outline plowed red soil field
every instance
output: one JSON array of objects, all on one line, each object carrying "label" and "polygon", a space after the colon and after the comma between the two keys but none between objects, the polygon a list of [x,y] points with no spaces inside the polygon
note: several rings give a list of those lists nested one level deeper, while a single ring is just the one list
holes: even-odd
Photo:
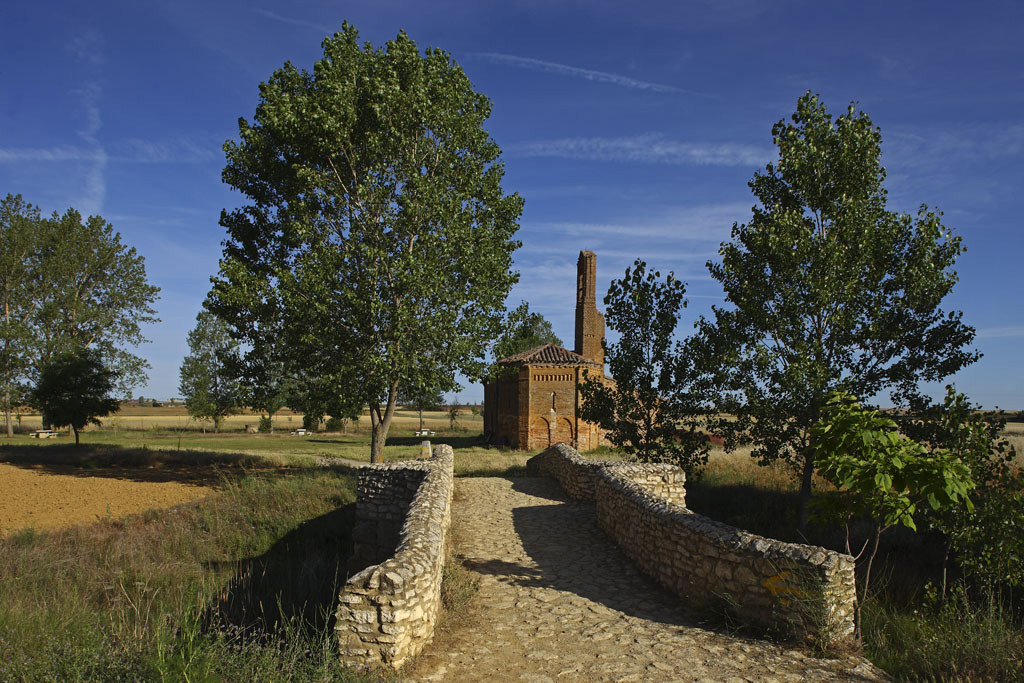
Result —
[{"label": "plowed red soil field", "polygon": [[29,526],[39,530],[60,528],[107,518],[116,518],[154,508],[164,508],[199,499],[216,491],[211,478],[201,472],[189,473],[178,468],[171,470],[160,468],[101,468],[87,469],[65,466],[0,463],[0,536]]}]

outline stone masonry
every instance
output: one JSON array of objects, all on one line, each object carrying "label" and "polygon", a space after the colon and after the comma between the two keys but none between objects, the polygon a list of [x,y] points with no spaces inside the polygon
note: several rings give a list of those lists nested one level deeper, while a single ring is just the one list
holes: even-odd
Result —
[{"label": "stone masonry", "polygon": [[787,543],[751,534],[694,513],[685,507],[684,472],[670,466],[587,461],[561,443],[529,460],[528,473],[555,477],[571,498],[595,501],[597,523],[642,571],[693,606],[706,606],[714,601],[737,610],[749,621],[801,637],[835,643],[852,637],[855,599],[854,560],[849,556],[815,546]]},{"label": "stone masonry", "polygon": [[453,483],[453,451],[449,445],[434,447],[431,459],[364,466],[359,473],[355,523],[353,531],[353,563],[374,563],[350,578],[339,593],[335,627],[342,664],[361,667],[383,665],[397,668],[410,657],[418,653],[432,638],[440,607],[440,591],[447,533],[450,524]]},{"label": "stone masonry", "polygon": [[468,609],[441,631],[403,675],[404,680],[470,683],[503,681],[562,683],[609,681],[653,683],[804,683],[822,681],[886,681],[889,677],[861,658],[848,653],[828,659],[810,655],[784,642],[761,639],[713,628],[683,601],[642,573],[596,525],[595,504],[570,499],[554,479],[545,477],[504,478],[462,477],[456,479],[453,521],[460,528],[460,559],[479,579],[479,589]]}]

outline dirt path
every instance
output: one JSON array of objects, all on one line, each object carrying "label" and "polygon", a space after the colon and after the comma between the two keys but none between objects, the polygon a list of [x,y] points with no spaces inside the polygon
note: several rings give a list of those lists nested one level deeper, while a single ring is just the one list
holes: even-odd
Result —
[{"label": "dirt path", "polygon": [[863,659],[821,660],[760,640],[743,638],[701,628],[675,598],[639,574],[595,526],[593,505],[567,501],[554,481],[543,479],[466,478],[457,480],[455,513],[467,565],[480,574],[481,584],[470,614],[450,632],[444,633],[422,654],[411,676],[419,680],[478,681],[595,681],[753,681],[884,680],[885,676]]},{"label": "dirt path", "polygon": [[0,463],[0,536],[29,526],[39,530],[65,527],[109,517],[116,518],[154,508],[164,508],[201,498],[217,490],[203,476],[190,481],[179,476],[171,478],[158,471],[134,470],[129,472],[105,468],[93,470],[62,466],[31,467]]}]

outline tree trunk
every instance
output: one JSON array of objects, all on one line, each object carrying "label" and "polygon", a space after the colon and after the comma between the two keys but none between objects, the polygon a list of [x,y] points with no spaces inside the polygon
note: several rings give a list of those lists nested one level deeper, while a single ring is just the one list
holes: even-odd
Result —
[{"label": "tree trunk", "polygon": [[73,424],[72,427],[75,438],[75,442],[76,446],[81,444],[80,443],[80,438],[78,429]]},{"label": "tree trunk", "polygon": [[398,391],[397,382],[394,382],[390,389],[386,406],[382,414],[380,404],[370,406],[371,424],[371,452],[370,463],[376,463],[382,462],[382,456],[388,433],[395,409]]},{"label": "tree trunk", "polygon": [[423,409],[422,405],[420,405],[419,410],[419,429],[422,433],[423,429]]},{"label": "tree trunk", "polygon": [[804,463],[801,475],[801,484],[798,503],[798,520],[797,529],[801,536],[805,536],[807,528],[809,508],[812,492],[812,479],[814,471],[814,461],[813,452],[809,449],[805,451],[804,459]]},{"label": "tree trunk", "polygon": [[4,406],[6,426],[7,435],[8,439],[13,437],[13,427],[11,419],[10,402],[10,388],[9,383],[5,383],[5,402]]}]

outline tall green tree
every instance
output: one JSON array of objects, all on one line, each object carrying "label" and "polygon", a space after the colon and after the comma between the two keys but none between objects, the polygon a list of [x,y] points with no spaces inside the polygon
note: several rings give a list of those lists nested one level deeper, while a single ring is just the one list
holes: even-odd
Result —
[{"label": "tall green tree", "polygon": [[38,266],[37,257],[41,219],[39,209],[27,203],[20,196],[8,194],[0,203],[0,304],[2,308],[2,318],[0,330],[0,378],[2,382],[2,400],[7,436],[13,436],[11,409],[23,402],[29,372],[33,337],[31,323],[38,294],[37,279]]},{"label": "tall green tree", "polygon": [[238,345],[233,339],[226,323],[215,315],[207,311],[201,311],[197,317],[196,327],[188,333],[189,354],[185,357],[181,366],[179,391],[184,398],[187,410],[192,417],[198,419],[211,419],[217,431],[223,418],[239,411],[243,396],[243,391],[233,370],[238,364]]},{"label": "tall green tree", "polygon": [[152,306],[158,297],[159,288],[148,283],[144,258],[122,242],[121,236],[101,216],[91,216],[85,219],[73,208],[63,214],[55,213],[43,222],[38,256],[37,307],[33,314],[33,363],[36,368],[46,365],[55,355],[81,347],[98,349],[107,366],[116,373],[118,390],[124,394],[132,385],[144,382],[149,364],[126,348],[144,343],[143,325],[159,321]]},{"label": "tall green tree", "polygon": [[752,454],[764,463],[783,458],[795,468],[800,479],[799,527],[804,528],[817,457],[807,430],[818,421],[827,396],[836,389],[867,398],[888,390],[899,405],[920,381],[938,381],[979,358],[969,347],[975,331],[961,321],[961,312],[944,312],[940,305],[957,280],[952,264],[963,249],[960,239],[942,224],[941,215],[922,206],[915,217],[886,209],[885,172],[880,163],[881,135],[868,116],[853,105],[835,121],[815,94],[801,96],[791,122],[779,121],[772,129],[779,160],[754,176],[749,183],[757,200],[750,222],[733,226],[732,240],[720,246],[721,263],[708,262],[711,276],[722,284],[729,307],[715,307],[713,321],[702,321],[703,357],[722,390],[718,406],[738,419],[717,424],[730,449],[746,436],[756,445]]},{"label": "tall green tree", "polygon": [[0,204],[0,230],[4,249],[0,250],[0,294],[3,318],[0,339],[0,374],[3,382],[2,399],[10,435],[10,410],[47,365],[57,356],[83,348],[98,349],[106,366],[115,373],[118,390],[126,394],[132,385],[145,381],[148,364],[126,348],[143,343],[142,326],[157,321],[153,307],[159,289],[148,283],[143,258],[122,242],[120,234],[98,215],[84,219],[74,208],[44,219],[38,210],[19,196],[8,195]]},{"label": "tall green tree", "polygon": [[[530,311],[528,303],[523,300],[516,309],[509,311],[504,321],[502,332],[493,344],[492,353],[495,361],[550,343],[562,346],[564,342],[555,334],[550,322],[539,313]],[[487,374],[489,378],[496,379],[507,373],[515,373],[516,369],[500,366],[495,362],[489,368]]]},{"label": "tall green tree", "polygon": [[502,192],[500,150],[482,125],[491,112],[491,101],[474,91],[463,70],[441,49],[428,49],[423,55],[404,32],[381,48],[359,43],[358,32],[346,22],[340,32],[322,42],[324,55],[310,73],[287,63],[262,84],[254,121],[239,120],[239,139],[225,144],[224,182],[246,195],[250,204],[222,214],[221,223],[228,231],[220,272],[211,293],[210,308],[226,320],[242,342],[257,342],[260,327],[279,322],[290,354],[311,374],[338,386],[350,387],[371,412],[371,461],[380,461],[401,386],[455,387],[455,372],[478,378],[487,344],[499,333],[504,300],[517,278],[511,258],[523,200]]},{"label": "tall green tree", "polygon": [[70,425],[74,432],[76,445],[80,443],[80,430],[89,424],[101,424],[98,418],[119,410],[119,402],[110,396],[115,386],[118,373],[106,367],[101,352],[97,349],[79,348],[72,351],[65,351],[53,357],[41,368],[37,383],[31,393],[31,404],[41,411],[44,424],[57,426]]},{"label": "tall green tree", "polygon": [[691,474],[696,474],[707,461],[710,443],[701,430],[705,410],[697,384],[698,374],[682,344],[675,337],[681,311],[686,305],[685,284],[669,273],[662,282],[659,271],[648,270],[645,262],[638,259],[621,280],[613,280],[605,299],[607,326],[621,335],[618,342],[605,345],[605,360],[614,382],[610,383],[601,378],[588,377],[581,387],[582,400],[581,417],[607,431],[608,441],[645,462],[667,462],[679,465]]}]

